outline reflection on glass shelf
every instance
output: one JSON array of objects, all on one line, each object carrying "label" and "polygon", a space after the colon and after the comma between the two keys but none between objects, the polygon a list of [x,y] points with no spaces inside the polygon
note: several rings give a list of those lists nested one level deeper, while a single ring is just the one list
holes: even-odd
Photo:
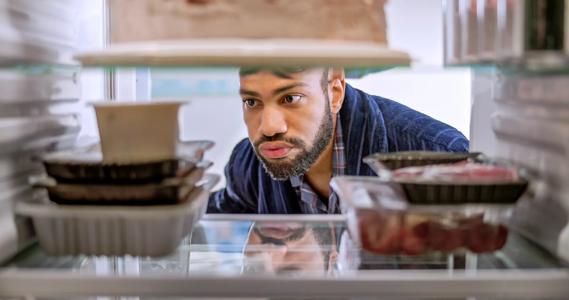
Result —
[{"label": "reflection on glass shelf", "polygon": [[466,251],[452,254],[434,253],[426,255],[410,256],[401,255],[393,256],[387,256],[375,255],[368,252],[362,251],[353,245],[346,232],[342,239],[341,250],[344,245],[345,252],[353,256],[346,260],[350,262],[356,261],[356,268],[360,270],[386,270],[390,269],[411,270],[436,270],[463,271],[490,270],[505,270],[550,269],[555,269],[569,267],[566,263],[561,261],[535,245],[521,236],[512,232],[509,236],[507,245],[500,250],[492,253],[477,254]]},{"label": "reflection on glass shelf", "polygon": [[387,256],[375,255],[361,250],[350,240],[345,223],[340,221],[326,221],[316,222],[295,222],[273,221],[268,222],[238,221],[203,221],[172,255],[160,258],[108,257],[48,257],[36,246],[25,251],[4,266],[15,269],[56,270],[101,276],[115,275],[126,276],[151,276],[172,275],[179,276],[202,275],[237,276],[242,274],[300,276],[308,275],[325,276],[340,276],[344,273],[353,274],[367,270],[441,270],[455,271],[551,269],[566,268],[567,264],[550,255],[519,235],[510,234],[507,245],[501,250],[490,254],[477,255],[469,253],[448,255],[437,253],[421,256]]}]

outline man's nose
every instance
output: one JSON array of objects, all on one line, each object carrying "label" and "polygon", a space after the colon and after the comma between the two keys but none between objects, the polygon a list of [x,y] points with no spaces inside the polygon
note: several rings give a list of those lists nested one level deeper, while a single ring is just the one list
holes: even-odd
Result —
[{"label": "man's nose", "polygon": [[265,136],[270,137],[287,132],[287,126],[286,119],[283,113],[277,109],[272,107],[268,106],[263,111],[260,129],[261,133]]},{"label": "man's nose", "polygon": [[272,247],[268,248],[266,254],[267,252],[270,257],[271,261],[271,264],[274,269],[278,269],[280,265],[281,265],[286,262],[286,256],[288,252],[288,247],[285,245],[273,245]]}]

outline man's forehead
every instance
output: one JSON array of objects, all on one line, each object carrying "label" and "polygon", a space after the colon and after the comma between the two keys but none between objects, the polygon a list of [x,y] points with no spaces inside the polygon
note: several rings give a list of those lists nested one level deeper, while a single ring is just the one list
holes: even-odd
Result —
[{"label": "man's forehead", "polygon": [[242,80],[255,75],[268,74],[283,79],[293,79],[306,76],[312,74],[322,74],[325,68],[312,68],[290,67],[284,68],[241,68],[239,73]]},{"label": "man's forehead", "polygon": [[319,88],[322,77],[322,73],[316,72],[316,70],[307,70],[299,73],[292,73],[291,75],[286,77],[277,75],[272,72],[266,71],[245,76],[240,78],[240,94],[255,96],[259,96],[262,94],[271,95],[275,96],[291,89],[303,87],[308,88]]}]

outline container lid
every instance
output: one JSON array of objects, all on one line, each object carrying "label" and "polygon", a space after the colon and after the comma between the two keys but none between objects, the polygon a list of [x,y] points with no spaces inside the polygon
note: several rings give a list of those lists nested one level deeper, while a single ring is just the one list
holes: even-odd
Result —
[{"label": "container lid", "polygon": [[384,44],[368,42],[340,41],[296,39],[193,39],[191,40],[128,43],[112,45],[102,50],[80,53],[74,57],[85,66],[207,66],[316,66],[335,66],[349,68],[364,68],[409,65],[411,61],[410,56],[404,52],[390,49]]},{"label": "container lid", "polygon": [[[66,151],[54,152],[47,154],[42,157],[42,160],[47,163],[68,164],[86,164],[90,165],[97,164],[104,164],[102,154],[99,147],[94,147],[88,148],[75,149]],[[207,141],[193,141],[179,142],[177,151],[179,158],[188,159],[202,156],[203,152],[212,148],[214,144],[212,141]],[[140,163],[143,164],[150,162]]]},{"label": "container lid", "polygon": [[408,206],[404,193],[400,186],[396,183],[383,180],[377,177],[343,176],[333,177],[331,183],[331,187],[339,196],[344,211],[346,207],[368,208],[372,208],[376,206],[379,200],[382,206],[394,210],[405,210]]}]

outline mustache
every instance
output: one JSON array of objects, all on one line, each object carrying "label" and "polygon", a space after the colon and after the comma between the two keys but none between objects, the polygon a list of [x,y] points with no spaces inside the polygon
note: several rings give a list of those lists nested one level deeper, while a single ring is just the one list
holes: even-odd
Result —
[{"label": "mustache", "polygon": [[279,141],[288,143],[292,145],[300,148],[304,148],[306,145],[304,141],[300,139],[291,137],[285,137],[283,133],[279,133],[272,136],[266,136],[264,135],[253,143],[256,149],[257,148],[263,143],[266,142],[272,142]]}]

